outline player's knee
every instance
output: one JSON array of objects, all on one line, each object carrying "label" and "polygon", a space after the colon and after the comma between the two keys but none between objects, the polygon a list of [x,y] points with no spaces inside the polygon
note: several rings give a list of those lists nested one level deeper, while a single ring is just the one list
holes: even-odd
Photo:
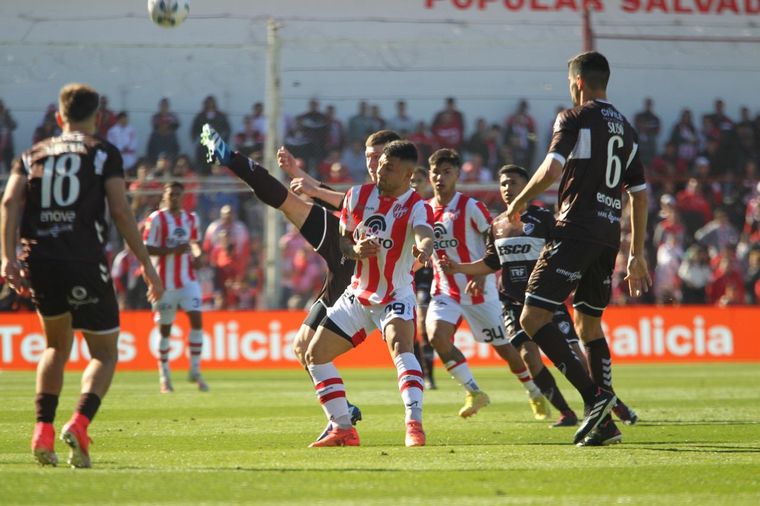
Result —
[{"label": "player's knee", "polygon": [[522,312],[520,318],[520,323],[522,327],[530,336],[534,336],[538,330],[551,321],[551,313],[547,311],[541,311],[533,309],[529,306],[526,306]]},{"label": "player's knee", "polygon": [[301,365],[306,365],[306,361],[305,357],[308,349],[308,341],[299,336],[292,342],[292,347],[294,354]]}]

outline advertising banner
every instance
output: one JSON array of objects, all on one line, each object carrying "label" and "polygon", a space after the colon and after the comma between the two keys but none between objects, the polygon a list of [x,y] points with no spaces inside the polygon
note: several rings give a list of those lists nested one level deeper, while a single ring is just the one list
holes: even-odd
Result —
[{"label": "advertising banner", "polygon": [[[708,307],[641,307],[610,307],[605,313],[605,331],[615,363],[700,362],[760,361],[760,343],[756,331],[760,316],[760,309],[751,307],[724,309]],[[291,347],[292,341],[305,315],[302,311],[249,311],[239,312],[214,311],[204,313],[204,345],[202,359],[204,368],[211,369],[299,368]],[[45,347],[45,340],[37,316],[32,313],[7,313],[0,315],[0,370],[34,370]],[[123,312],[119,345],[119,370],[154,370],[156,365],[159,334],[149,312]],[[361,345],[338,360],[338,365],[345,367],[386,367],[392,365],[379,333],[375,332]],[[456,343],[472,365],[503,365],[489,345],[474,342],[466,323],[456,332]],[[187,368],[187,338],[189,330],[186,317],[180,315],[172,330],[170,359],[173,368]],[[83,369],[89,357],[84,339],[78,334],[71,352],[70,369]]]}]

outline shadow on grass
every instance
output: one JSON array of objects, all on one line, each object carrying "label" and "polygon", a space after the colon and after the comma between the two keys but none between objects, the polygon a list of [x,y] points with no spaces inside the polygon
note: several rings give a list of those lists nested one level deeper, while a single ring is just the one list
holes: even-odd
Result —
[{"label": "shadow on grass", "polygon": [[655,421],[638,422],[635,426],[648,427],[677,426],[706,426],[743,425],[760,425],[760,421],[742,420],[704,420],[694,421],[672,420],[657,420]]},{"label": "shadow on grass", "polygon": [[[674,441],[668,441],[666,442],[645,442],[629,444],[625,445],[628,450],[642,450],[681,453],[679,452],[692,453],[734,453],[738,454],[743,453],[760,453],[760,447],[752,446],[732,446],[726,445],[704,444],[697,442],[684,443],[694,446],[673,447]],[[648,447],[651,445],[661,445],[669,447]]]}]

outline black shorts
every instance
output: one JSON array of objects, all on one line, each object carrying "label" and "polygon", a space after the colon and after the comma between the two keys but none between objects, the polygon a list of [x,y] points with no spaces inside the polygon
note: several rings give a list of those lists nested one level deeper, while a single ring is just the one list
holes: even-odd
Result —
[{"label": "black shorts", "polygon": [[[504,322],[507,336],[511,343],[518,349],[525,341],[530,339],[528,335],[523,330],[520,323],[520,315],[524,306],[514,301],[508,301],[502,300]],[[574,325],[566,306],[563,303],[554,313],[553,318],[553,322],[560,330],[569,344],[578,344],[580,341],[575,329]]]},{"label": "black shorts", "polygon": [[573,308],[589,316],[600,317],[609,302],[611,294],[611,280],[617,254],[615,249],[605,245],[584,241],[563,238],[549,241],[544,247],[528,281],[525,304],[552,311],[558,309],[575,289]]},{"label": "black shorts", "polygon": [[104,259],[101,263],[46,261],[34,261],[28,263],[29,274],[33,301],[39,313],[44,317],[48,318],[72,313],[72,328],[95,333],[106,333],[118,330],[120,325],[119,311],[107,263]]},{"label": "black shorts", "polygon": [[317,328],[326,316],[327,314],[327,307],[323,301],[320,299],[313,303],[310,309],[306,318],[302,324],[307,326],[316,332]]},{"label": "black shorts", "polygon": [[339,220],[331,213],[321,206],[314,205],[300,229],[300,233],[321,257],[326,261],[328,270],[326,279],[318,298],[324,300],[326,307],[331,307],[338,300],[350,283],[354,270],[355,262],[344,257],[340,250],[340,243]]}]

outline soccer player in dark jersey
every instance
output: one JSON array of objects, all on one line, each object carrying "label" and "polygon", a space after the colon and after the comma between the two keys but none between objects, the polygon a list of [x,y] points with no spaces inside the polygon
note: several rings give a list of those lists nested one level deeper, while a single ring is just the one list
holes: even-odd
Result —
[{"label": "soccer player in dark jersey", "polygon": [[[48,343],[38,364],[35,403],[37,420],[32,440],[33,455],[41,465],[56,465],[58,460],[54,448],[55,432],[53,424],[62,387],[64,369],[72,347],[74,329],[82,332],[92,357],[83,374],[79,402],[73,416],[62,428],[61,439],[72,448],[68,463],[74,467],[90,467],[88,428],[109,388],[118,359],[119,311],[105,255],[107,232],[106,207],[124,239],[140,261],[148,288],[148,298],[154,303],[163,293],[162,284],[150,261],[126,198],[122,158],[116,146],[94,136],[100,118],[98,93],[90,86],[75,83],[64,86],[59,93],[59,110],[56,117],[63,134],[39,142],[14,161],[2,202],[2,274],[15,289],[22,290],[26,277]],[[19,235],[23,253],[19,259],[16,255]]]},{"label": "soccer player in dark jersey", "polygon": [[[560,417],[553,427],[572,426],[577,425],[577,416],[567,403],[550,371],[543,364],[537,345],[529,339],[519,324],[519,316],[523,306],[527,281],[542,248],[553,226],[554,218],[550,210],[530,205],[521,217],[522,223],[510,223],[505,212],[494,219],[488,231],[485,253],[484,257],[474,262],[458,263],[448,258],[440,262],[446,273],[461,273],[473,276],[483,276],[501,270],[501,280],[499,293],[503,309],[505,327],[511,344],[517,348],[529,369],[534,382],[543,394],[560,413]],[[515,165],[506,165],[498,171],[500,193],[507,206],[526,184],[529,178],[526,169]],[[566,307],[562,305],[555,314],[554,319],[570,343],[577,345],[578,339],[574,331]],[[576,353],[582,353],[579,347]]]},{"label": "soccer player in dark jersey", "polygon": [[[623,203],[622,189],[627,190],[630,200],[632,229],[631,246],[626,278],[632,295],[639,296],[652,285],[644,253],[647,213],[646,185],[643,166],[639,158],[636,132],[624,117],[607,99],[606,89],[610,74],[609,62],[599,52],[586,52],[568,61],[568,77],[571,96],[575,107],[558,115],[548,154],[526,187],[508,207],[507,214],[515,222],[529,203],[543,192],[561,175],[558,216],[552,240],[546,244],[529,279],[521,322],[524,329],[584,397],[586,417],[575,435],[574,443],[584,445],[602,445],[621,441],[621,435],[608,414],[617,401],[611,389],[611,354],[601,326],[601,317],[611,295],[611,278],[620,242],[620,225]],[[587,375],[553,320],[553,314],[574,289],[574,327],[585,344],[592,378]]]},{"label": "soccer player in dark jersey", "polygon": [[[229,168],[248,185],[262,202],[281,211],[299,230],[301,234],[326,261],[328,272],[323,288],[294,339],[293,346],[295,354],[301,364],[306,367],[305,354],[318,326],[326,315],[327,309],[334,304],[349,284],[354,268],[354,260],[345,258],[339,249],[339,220],[330,211],[341,207],[344,194],[322,186],[315,180],[302,178],[294,180],[294,191],[313,197],[318,204],[306,202],[269,174],[267,170],[246,157],[231,151],[224,141],[210,128],[205,128],[201,140],[208,149],[210,157],[214,157],[220,164]],[[400,135],[388,130],[381,130],[367,137],[365,154],[370,179],[375,180],[379,159],[385,144],[400,139]],[[295,160],[287,150],[281,149],[278,153],[278,162],[287,173],[294,175]],[[361,411],[350,404],[352,422],[361,421]],[[319,440],[328,433],[332,425],[329,421]]]}]

